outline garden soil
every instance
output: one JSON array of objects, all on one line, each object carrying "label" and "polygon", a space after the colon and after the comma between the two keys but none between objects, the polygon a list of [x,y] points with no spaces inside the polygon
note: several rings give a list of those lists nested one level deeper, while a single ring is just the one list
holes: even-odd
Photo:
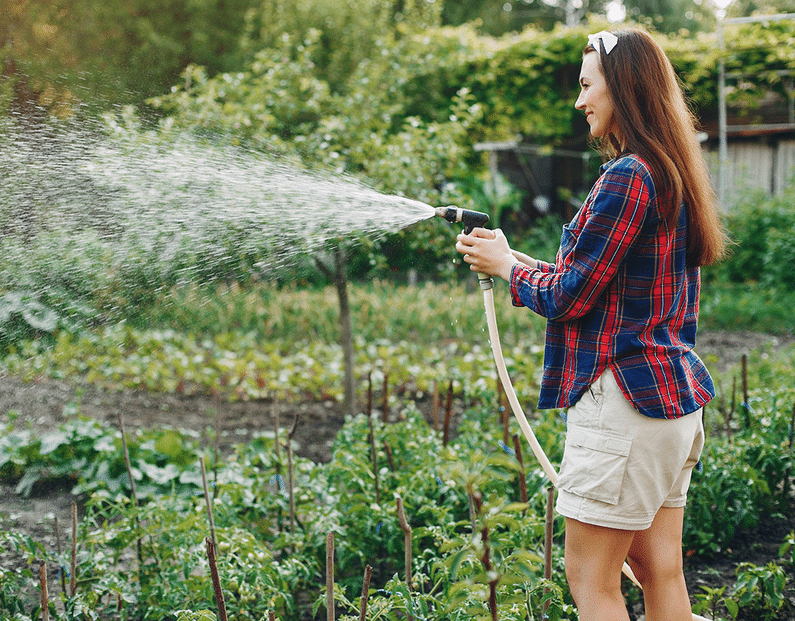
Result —
[{"label": "garden soil", "polygon": [[[107,392],[92,386],[47,379],[27,383],[13,377],[0,377],[0,424],[7,422],[9,412],[16,412],[20,421],[42,430],[52,429],[71,415],[76,404],[81,415],[98,419],[117,427],[121,412],[127,431],[166,426],[197,431],[204,442],[211,442],[207,431],[218,429],[218,450],[225,454],[260,432],[273,431],[277,421],[282,430],[290,428],[297,419],[294,441],[298,443],[297,454],[319,463],[330,461],[333,441],[345,418],[341,404],[334,402],[273,403],[260,401],[230,402],[210,396],[149,393],[135,390]],[[727,585],[727,595],[734,584],[736,566],[743,561],[762,566],[778,558],[778,550],[786,535],[795,528],[795,513],[782,520],[770,518],[752,531],[740,533],[731,548],[709,558],[686,558],[686,573],[691,594],[700,592],[702,586],[713,588]],[[62,486],[52,484],[36,488],[29,499],[18,496],[11,485],[0,483],[0,525],[3,529],[25,532],[49,549],[56,548],[55,517],[60,525],[61,545],[69,546],[72,503],[77,500]],[[791,343],[793,339],[746,332],[716,332],[700,333],[698,351],[715,370],[735,372],[744,353],[772,350]],[[795,621],[795,599],[791,595],[795,586],[795,571],[788,566],[789,607],[777,621]],[[4,550],[0,550],[0,569],[16,566],[25,561]],[[630,606],[630,614],[638,621],[642,619],[640,602]],[[420,408],[431,421],[431,403],[418,403]]]}]

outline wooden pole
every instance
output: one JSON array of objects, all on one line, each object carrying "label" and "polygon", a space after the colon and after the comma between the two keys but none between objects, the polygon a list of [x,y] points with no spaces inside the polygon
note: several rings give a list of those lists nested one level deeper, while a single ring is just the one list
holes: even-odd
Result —
[{"label": "wooden pole", "polygon": [[519,478],[520,502],[524,503],[528,503],[529,499],[528,496],[526,478],[526,474],[521,447],[521,443],[518,434],[514,434],[512,437],[515,454],[520,467]]},{"label": "wooden pole", "polygon": [[293,437],[296,432],[300,416],[300,412],[295,417],[291,430],[288,432],[287,437],[286,447],[288,463],[288,488],[290,515],[290,524],[291,534],[295,533],[296,512],[295,508],[294,485],[293,469],[292,446],[291,442]]},{"label": "wooden pole", "polygon": [[439,393],[438,382],[434,379],[433,386],[432,407],[432,411],[433,429],[436,434],[439,430],[439,419],[440,397]]},{"label": "wooden pole", "polygon": [[49,601],[47,577],[47,566],[46,561],[42,561],[39,568],[39,574],[41,590],[41,617],[42,621],[49,621]]},{"label": "wooden pole", "polygon": [[366,621],[366,616],[369,597],[369,589],[373,568],[368,564],[365,568],[364,578],[362,592],[360,603],[360,621]]},{"label": "wooden pole", "polygon": [[554,520],[554,508],[555,486],[549,486],[547,493],[545,524],[544,565],[544,579],[551,580],[552,575],[552,552],[553,542]]},{"label": "wooden pole", "polygon": [[225,601],[219,577],[215,553],[215,545],[211,539],[208,537],[205,539],[207,554],[211,572],[211,576],[213,585],[215,598],[218,609],[218,617],[219,621],[227,621],[227,614],[225,606]]},{"label": "wooden pole", "polygon": [[[412,591],[412,532],[405,515],[402,498],[399,496],[396,497],[397,507],[397,512],[400,526],[404,533],[404,552],[405,580],[408,590]],[[411,621],[413,617],[407,611],[407,620]],[[409,604],[407,601],[407,608]]]},{"label": "wooden pole", "polygon": [[328,531],[326,538],[326,597],[327,621],[335,621],[334,591],[334,531]]},{"label": "wooden pole", "polygon": [[70,592],[72,597],[74,597],[76,593],[76,566],[77,544],[77,508],[76,503],[73,502],[71,506],[72,514],[72,536],[71,559]]},{"label": "wooden pole", "polygon": [[383,380],[382,403],[382,420],[385,424],[388,420],[389,404],[389,390],[388,375],[385,371]]},{"label": "wooden pole", "polygon": [[450,423],[452,415],[453,387],[453,381],[451,380],[449,384],[445,412],[443,431],[443,445],[446,447],[449,441]]},{"label": "wooden pole", "polygon": [[[59,557],[61,556],[62,552],[59,523],[57,515],[54,518],[54,526],[56,538],[57,550]],[[61,566],[59,571],[61,588],[62,592],[66,597],[67,594],[66,585],[65,583],[66,567]]]},{"label": "wooden pole", "polygon": [[212,506],[212,501],[209,494],[207,480],[205,463],[203,457],[199,458],[202,477],[204,495],[210,530],[211,538],[216,550],[218,549]]}]

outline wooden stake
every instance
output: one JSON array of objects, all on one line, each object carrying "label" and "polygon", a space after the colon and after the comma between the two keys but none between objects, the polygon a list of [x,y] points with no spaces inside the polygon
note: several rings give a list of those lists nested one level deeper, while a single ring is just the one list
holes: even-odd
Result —
[{"label": "wooden stake", "polygon": [[[128,447],[126,439],[126,434],[123,413],[119,410],[118,418],[121,435],[124,460],[131,488],[131,498],[134,509],[134,522],[137,527],[138,524],[138,505],[136,487],[131,466]],[[139,567],[139,571],[143,563],[142,546],[141,539],[139,536],[136,540],[136,549]],[[74,587],[72,587],[72,594],[74,597]],[[74,570],[71,577],[74,581]]]},{"label": "wooden stake", "polygon": [[793,408],[791,418],[790,430],[789,439],[789,447],[791,453],[793,449],[793,442],[795,434],[795,404],[793,404]]},{"label": "wooden stake", "polygon": [[507,447],[509,440],[510,436],[509,431],[509,426],[510,418],[511,414],[508,408],[501,406],[499,411],[500,411],[501,420],[503,429],[503,442]]},{"label": "wooden stake", "polygon": [[220,403],[220,391],[216,389],[215,394],[216,407],[215,416],[215,427],[214,450],[214,474],[215,480],[217,483],[217,464],[219,463],[220,447],[221,426]]},{"label": "wooden stake", "polygon": [[133,476],[126,437],[126,433],[124,421],[123,413],[119,410],[118,418],[121,434],[123,454],[131,488],[131,496],[135,507],[137,508],[138,504],[137,499],[137,495],[135,481]]},{"label": "wooden stake", "polygon": [[42,561],[39,568],[39,573],[41,592],[41,611],[42,615],[41,617],[42,621],[49,621],[49,607],[48,605],[49,601],[47,575],[47,566],[46,561]]},{"label": "wooden stake", "polygon": [[334,621],[335,617],[334,592],[334,531],[328,531],[326,538],[326,597],[327,621]]},{"label": "wooden stake", "polygon": [[452,413],[453,391],[453,381],[451,380],[449,384],[445,412],[443,435],[443,445],[447,446],[449,439],[449,430]]},{"label": "wooden stake", "polygon": [[551,580],[552,574],[552,550],[554,522],[554,508],[555,486],[550,486],[547,491],[547,497],[545,523],[544,566],[544,579]]},{"label": "wooden stake", "polygon": [[366,413],[369,419],[372,416],[373,406],[372,376],[372,372],[370,372],[367,377],[368,383],[367,396],[366,409]]},{"label": "wooden stake", "polygon": [[369,587],[373,568],[368,564],[365,568],[364,578],[362,592],[360,603],[360,621],[366,621],[366,616],[369,597]]},{"label": "wooden stake", "polygon": [[211,539],[208,537],[205,539],[207,554],[211,572],[211,576],[213,585],[216,604],[218,608],[218,617],[219,621],[227,621],[227,614],[225,606],[225,602],[218,572],[215,551],[215,545]]},{"label": "wooden stake", "polygon": [[[488,526],[484,520],[484,524],[481,530],[481,538],[484,550],[482,559],[481,560],[483,564],[486,575],[492,572],[492,565],[490,559],[489,536]],[[499,580],[499,576],[495,576],[489,583],[489,599],[488,603],[491,614],[492,621],[498,621],[497,597],[496,591]],[[482,512],[482,498],[481,493],[477,492],[472,495],[478,515]]]},{"label": "wooden stake", "polygon": [[439,419],[440,397],[439,393],[438,382],[434,380],[433,385],[432,410],[433,429],[435,433],[439,433]]},{"label": "wooden stake", "polygon": [[520,502],[524,503],[528,503],[528,496],[526,478],[526,473],[523,458],[520,439],[517,433],[512,436],[514,451],[520,467],[519,478]]},{"label": "wooden stake", "polygon": [[77,545],[77,508],[76,503],[73,502],[71,506],[72,512],[72,536],[71,559],[70,593],[73,598],[76,593],[76,567]]},{"label": "wooden stake", "polygon": [[212,501],[209,494],[205,464],[203,457],[199,458],[201,470],[204,494],[211,538],[216,550],[218,549],[212,506]]},{"label": "wooden stake", "polygon": [[389,397],[389,393],[388,374],[385,372],[383,381],[382,408],[382,421],[387,424],[388,418],[389,407],[388,403]]},{"label": "wooden stake", "polygon": [[[405,515],[402,498],[399,496],[396,497],[397,507],[397,512],[400,526],[404,533],[404,551],[405,579],[408,590],[412,591],[412,532]],[[407,612],[407,620],[412,621],[412,615]],[[407,607],[409,605],[407,601]]]},{"label": "wooden stake", "polygon": [[271,409],[274,426],[274,440],[275,438],[274,447],[275,458],[277,469],[277,474],[280,474],[279,470],[281,457],[280,455],[279,432],[279,415],[277,399],[274,395]]},{"label": "wooden stake", "polygon": [[290,522],[291,534],[295,533],[296,512],[295,507],[294,486],[292,448],[291,441],[296,431],[300,416],[300,412],[295,417],[293,425],[286,438],[287,439],[286,446],[288,462],[288,490],[290,513]]},{"label": "wooden stake", "polygon": [[402,498],[399,495],[396,499],[397,505],[397,512],[400,526],[404,533],[404,564],[407,587],[411,590],[412,560],[412,532],[405,515]]},{"label": "wooden stake", "polygon": [[742,354],[742,381],[743,401],[742,408],[743,406],[744,424],[746,429],[750,429],[751,425],[751,419],[750,406],[748,400],[748,391],[747,368],[747,354]]},{"label": "wooden stake", "polygon": [[748,391],[747,368],[747,355],[743,354],[741,359],[742,371],[742,382],[743,400],[744,404],[748,405]]},{"label": "wooden stake", "polygon": [[383,443],[391,471],[396,473],[396,465],[394,459],[393,453],[391,447],[385,439]]},{"label": "wooden stake", "polygon": [[[54,526],[56,538],[57,550],[59,557],[61,556],[62,552],[59,523],[57,515],[54,518]],[[62,592],[65,596],[67,595],[66,584],[65,585],[66,568],[61,565],[59,572],[60,577],[60,581]]]},{"label": "wooden stake", "polygon": [[368,424],[371,456],[371,460],[374,478],[375,496],[376,503],[380,505],[380,495],[379,482],[378,465],[377,452],[376,447],[374,430],[372,416],[368,416],[367,420]]}]

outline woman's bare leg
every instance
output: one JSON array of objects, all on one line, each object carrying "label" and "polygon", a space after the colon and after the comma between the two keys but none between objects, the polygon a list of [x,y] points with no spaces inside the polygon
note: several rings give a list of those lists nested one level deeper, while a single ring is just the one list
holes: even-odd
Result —
[{"label": "woman's bare leg", "polygon": [[683,571],[682,552],[682,531],[684,508],[660,508],[649,530],[636,532],[628,552],[629,563],[643,587],[646,621],[691,621],[692,613]]},{"label": "woman's bare leg", "polygon": [[629,621],[626,606],[621,589],[621,574],[623,566],[636,531],[621,530],[596,526],[566,518],[565,545],[565,564],[567,581],[578,609],[581,621]]}]

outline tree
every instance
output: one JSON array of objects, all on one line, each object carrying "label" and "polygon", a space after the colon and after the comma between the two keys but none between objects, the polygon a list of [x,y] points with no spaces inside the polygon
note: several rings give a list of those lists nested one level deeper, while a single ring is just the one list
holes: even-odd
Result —
[{"label": "tree", "polygon": [[795,0],[736,0],[727,6],[727,17],[740,17],[761,14],[795,13]]},{"label": "tree", "polygon": [[713,0],[622,0],[628,18],[636,22],[644,24],[650,28],[665,33],[677,33],[683,30],[691,32],[706,31],[714,31],[717,7]]},{"label": "tree", "polygon": [[210,75],[233,68],[242,61],[239,39],[244,27],[247,12],[257,0],[227,0],[222,3],[210,0],[119,0],[112,2],[101,0],[0,0],[0,50],[5,58],[5,77],[26,83],[37,105],[57,113],[68,114],[78,105],[102,108],[119,103],[139,103],[145,98],[167,91],[190,62],[205,66]]},{"label": "tree", "polygon": [[484,33],[497,36],[510,32],[520,31],[526,27],[532,26],[550,31],[557,23],[572,26],[578,25],[588,13],[599,14],[605,11],[606,0],[511,0],[507,2],[503,0],[464,0],[455,2],[446,1],[442,14],[443,24],[458,25],[471,22],[477,22]]}]

